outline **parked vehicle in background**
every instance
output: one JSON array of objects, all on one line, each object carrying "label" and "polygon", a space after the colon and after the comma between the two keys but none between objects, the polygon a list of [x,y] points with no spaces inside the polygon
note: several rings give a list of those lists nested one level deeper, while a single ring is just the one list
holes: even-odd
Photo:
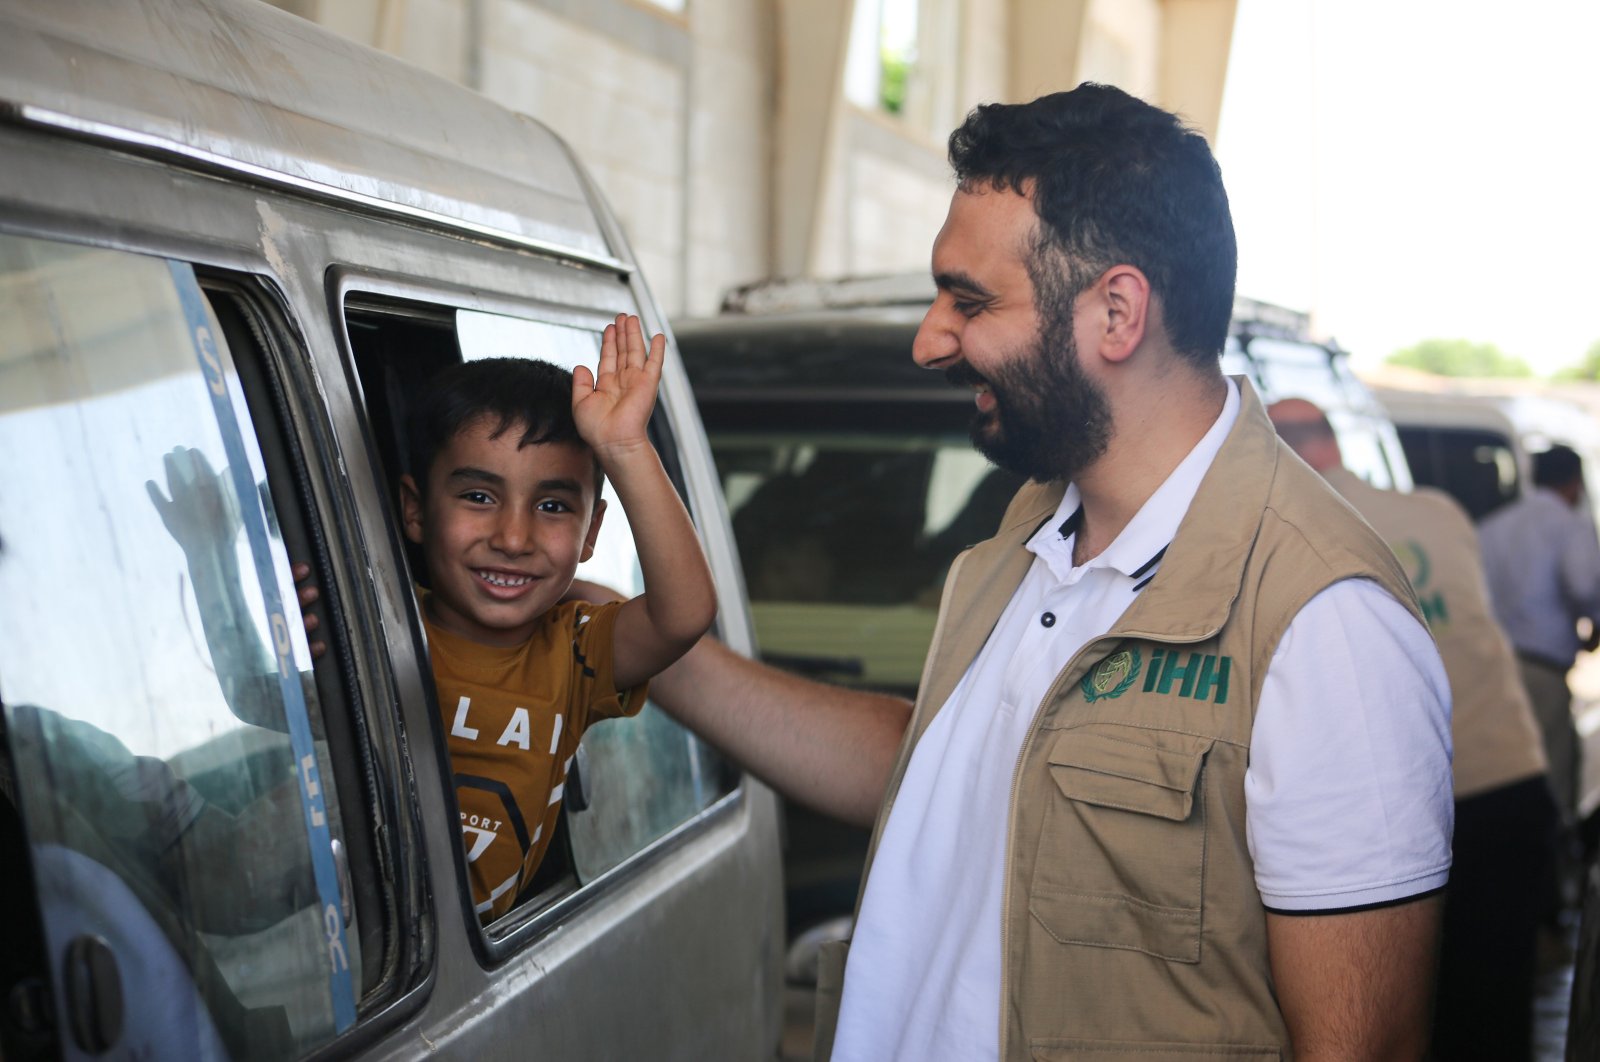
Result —
[{"label": "parked vehicle in background", "polygon": [[[911,342],[935,291],[927,275],[758,284],[730,293],[717,317],[678,322],[677,333],[731,514],[763,659],[827,681],[915,696],[946,572],[960,550],[991,535],[1020,478],[991,466],[970,444],[971,395],[911,361]],[[1305,316],[1268,304],[1240,299],[1223,363],[1227,372],[1245,375],[1265,398],[1306,397],[1327,410],[1352,468],[1378,486],[1409,489],[1410,479],[1394,429],[1338,348],[1308,340]],[[785,870],[791,935],[852,910],[869,835],[790,806]]]},{"label": "parked vehicle in background", "polygon": [[1379,387],[1374,391],[1394,421],[1416,482],[1450,492],[1477,520],[1523,493],[1531,483],[1531,455],[1558,443],[1573,448],[1584,458],[1588,493],[1593,506],[1600,492],[1600,428],[1590,410],[1552,395],[1428,390]]},{"label": "parked vehicle in background", "polygon": [[[485,928],[472,910],[451,764],[393,492],[406,463],[406,410],[436,368],[494,354],[594,363],[603,327],[625,312],[665,329],[617,223],[567,147],[545,128],[465,90],[251,0],[13,0],[0,8],[0,604],[0,860],[8,925],[0,955],[0,1057],[33,1058],[680,1058],[770,1058],[778,1047],[782,904],[776,798],[653,707],[587,733],[551,853],[513,911]],[[752,644],[730,529],[688,383],[670,354],[651,433],[698,526],[722,598],[718,635],[747,652]],[[635,549],[615,503],[583,577],[637,593]],[[329,649],[313,666],[290,564],[305,561],[322,594],[315,637]]]},{"label": "parked vehicle in background", "polygon": [[1349,354],[1335,343],[1312,340],[1308,315],[1242,296],[1235,300],[1233,326],[1221,361],[1225,372],[1249,377],[1266,404],[1291,397],[1309,400],[1325,412],[1338,438],[1345,467],[1378,488],[1408,491],[1414,484],[1396,429],[1384,408],[1351,369]]}]

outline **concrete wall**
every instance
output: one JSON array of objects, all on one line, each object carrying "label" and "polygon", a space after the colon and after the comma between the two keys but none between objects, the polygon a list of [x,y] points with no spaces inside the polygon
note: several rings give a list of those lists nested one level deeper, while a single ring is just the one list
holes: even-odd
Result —
[{"label": "concrete wall", "polygon": [[1069,88],[1086,77],[1111,82],[1186,113],[1209,132],[1215,128],[1235,0],[921,0],[933,71],[902,117],[845,103],[839,71],[853,6],[870,0],[689,0],[679,15],[642,0],[273,0],[280,6],[472,88],[550,125],[573,146],[617,212],[659,298],[672,313],[712,313],[725,288],[776,274],[839,275],[926,269],[931,240],[942,222],[951,189],[943,139],[972,105]]}]

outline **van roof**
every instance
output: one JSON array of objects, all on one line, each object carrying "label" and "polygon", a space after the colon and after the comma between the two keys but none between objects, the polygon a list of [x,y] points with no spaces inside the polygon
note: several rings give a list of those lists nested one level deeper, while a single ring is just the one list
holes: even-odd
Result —
[{"label": "van roof", "polygon": [[10,0],[0,7],[0,121],[50,128],[267,185],[373,212],[628,272],[626,248],[608,238],[592,204],[588,179],[563,142],[550,129],[462,87],[255,0]]}]

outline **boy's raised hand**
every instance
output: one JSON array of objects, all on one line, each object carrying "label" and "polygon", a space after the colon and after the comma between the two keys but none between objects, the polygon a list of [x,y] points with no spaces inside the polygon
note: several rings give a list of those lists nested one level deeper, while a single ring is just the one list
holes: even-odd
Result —
[{"label": "boy's raised hand", "polygon": [[574,370],[573,413],[579,432],[587,444],[603,457],[607,451],[625,451],[641,444],[648,447],[647,427],[656,398],[666,346],[665,335],[654,335],[647,349],[638,316],[618,314],[616,322],[604,328],[597,376],[581,365]]}]

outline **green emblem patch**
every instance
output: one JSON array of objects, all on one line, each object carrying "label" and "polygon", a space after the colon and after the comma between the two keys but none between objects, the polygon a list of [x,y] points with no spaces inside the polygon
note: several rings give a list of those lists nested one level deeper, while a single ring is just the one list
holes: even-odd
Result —
[{"label": "green emblem patch", "polygon": [[1141,658],[1138,649],[1129,647],[1106,658],[1081,679],[1080,688],[1086,701],[1092,702],[1102,698],[1115,698],[1124,693],[1134,682],[1141,670]]}]

